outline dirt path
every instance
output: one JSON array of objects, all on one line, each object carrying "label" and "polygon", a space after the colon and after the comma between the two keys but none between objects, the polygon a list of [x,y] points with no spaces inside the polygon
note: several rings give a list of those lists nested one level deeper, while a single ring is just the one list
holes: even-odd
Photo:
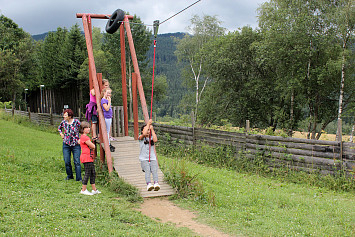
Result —
[{"label": "dirt path", "polygon": [[138,210],[142,212],[144,215],[148,216],[153,219],[164,223],[171,222],[175,224],[179,227],[186,227],[190,229],[199,235],[204,236],[223,237],[230,236],[221,232],[206,225],[199,223],[195,221],[196,215],[190,211],[182,209],[175,205],[170,201],[166,198],[145,198],[144,202]]}]

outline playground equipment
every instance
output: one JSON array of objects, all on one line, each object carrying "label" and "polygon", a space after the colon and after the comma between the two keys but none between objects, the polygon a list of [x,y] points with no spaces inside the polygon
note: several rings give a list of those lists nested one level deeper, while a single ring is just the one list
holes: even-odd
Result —
[{"label": "playground equipment", "polygon": [[[91,23],[92,19],[109,19],[105,29],[109,33],[114,33],[119,27],[120,31],[121,61],[122,85],[122,98],[124,110],[124,118],[125,136],[128,136],[128,119],[127,102],[126,69],[125,46],[125,32],[126,32],[133,64],[134,72],[132,75],[132,80],[133,90],[137,88],[139,95],[145,122],[147,123],[149,119],[148,111],[144,94],[141,77],[135,50],[129,20],[133,20],[133,16],[124,14],[123,10],[117,9],[112,15],[100,14],[77,13],[76,18],[82,18],[88,54],[89,66],[89,77],[90,89],[94,88],[95,92],[100,129],[100,141],[103,141],[104,147],[100,146],[100,159],[104,162],[106,153],[106,160],[109,173],[113,171],[112,159],[107,136],[102,136],[103,132],[101,131],[106,131],[106,126],[102,111],[99,94],[100,96],[102,81],[102,74],[96,72],[95,62],[94,60],[92,42],[92,25]],[[138,137],[138,108],[134,108],[133,112],[134,122],[134,136],[136,140]],[[137,106],[137,102],[133,97],[133,102],[134,106]]]}]

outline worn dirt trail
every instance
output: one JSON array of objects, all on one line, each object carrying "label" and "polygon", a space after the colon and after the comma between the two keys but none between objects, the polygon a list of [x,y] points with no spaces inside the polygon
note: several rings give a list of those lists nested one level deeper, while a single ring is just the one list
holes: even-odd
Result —
[{"label": "worn dirt trail", "polygon": [[186,227],[190,229],[196,233],[201,236],[226,237],[231,236],[205,225],[197,222],[193,219],[196,219],[196,215],[190,211],[182,209],[174,204],[166,198],[145,198],[144,202],[138,210],[142,212],[144,215],[148,216],[153,219],[164,223],[169,222],[176,224],[176,226],[181,227]]}]

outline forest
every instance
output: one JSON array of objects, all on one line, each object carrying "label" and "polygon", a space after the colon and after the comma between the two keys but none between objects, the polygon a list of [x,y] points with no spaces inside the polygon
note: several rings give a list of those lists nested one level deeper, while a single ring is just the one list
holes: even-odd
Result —
[{"label": "forest", "polygon": [[[200,126],[221,125],[230,124],[234,126],[245,127],[245,120],[250,120],[253,127],[261,128],[282,129],[291,137],[294,130],[307,131],[309,139],[318,139],[323,132],[329,130],[338,120],[343,119],[343,133],[350,133],[354,129],[355,103],[354,57],[355,49],[354,33],[355,17],[354,0],[336,0],[332,1],[316,0],[269,0],[258,7],[258,26],[255,30],[247,25],[231,33],[224,28],[217,16],[192,16],[187,33],[175,33],[158,35],[157,44],[153,107],[158,117],[167,119],[189,117],[193,110],[195,123]],[[88,99],[88,63],[85,39],[78,24],[74,25],[69,29],[58,27],[55,31],[46,33],[43,38],[33,38],[12,20],[1,14],[0,22],[0,102],[12,101],[13,106],[30,107],[34,111],[40,110],[45,112],[50,108],[59,114],[65,104],[77,111],[84,109]],[[93,28],[93,47],[97,72],[101,72],[110,82],[114,93],[113,105],[121,105],[121,79],[119,33],[109,34],[103,32],[98,28]],[[152,30],[145,26],[138,15],[134,17],[131,27],[146,97],[150,101],[152,75],[153,39]],[[133,70],[126,39],[127,55],[127,79]],[[45,107],[40,99],[42,94],[46,97]],[[129,78],[126,84],[130,92],[131,84]]]}]

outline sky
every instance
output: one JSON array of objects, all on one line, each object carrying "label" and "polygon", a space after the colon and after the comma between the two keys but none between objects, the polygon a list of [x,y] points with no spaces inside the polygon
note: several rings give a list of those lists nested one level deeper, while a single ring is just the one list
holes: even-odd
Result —
[{"label": "sky", "polygon": [[[112,14],[117,9],[121,9],[131,15],[137,15],[146,25],[152,25],[154,20],[158,20],[161,22],[192,4],[198,0],[129,0],[125,1],[115,0],[0,0],[0,13],[13,20],[21,28],[32,35],[41,34],[50,31],[54,31],[59,27],[65,27],[68,29],[76,23],[78,23],[82,29],[82,23],[81,19],[76,18],[76,13]],[[175,17],[167,21],[159,26],[159,34],[181,32],[187,32],[187,28],[190,24],[190,19],[195,15],[201,16],[206,15],[215,16],[222,22],[221,26],[226,28],[229,31],[234,31],[244,26],[250,26],[255,29],[258,25],[257,20],[257,9],[261,4],[268,0],[202,0],[193,6],[184,11]],[[99,19],[93,19],[92,25],[100,28],[104,32],[107,20]]]}]

